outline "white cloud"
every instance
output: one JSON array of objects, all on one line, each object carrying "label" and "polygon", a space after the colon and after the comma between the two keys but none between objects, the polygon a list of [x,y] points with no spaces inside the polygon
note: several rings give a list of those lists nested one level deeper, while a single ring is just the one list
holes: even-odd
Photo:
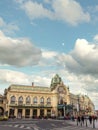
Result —
[{"label": "white cloud", "polygon": [[[0,69],[0,83],[5,84],[13,84],[28,85],[32,85],[32,83],[33,81],[36,87],[36,85],[39,86],[46,87],[50,86],[50,78],[49,77],[41,76],[42,73],[41,72],[39,77],[39,73],[37,76],[37,74],[33,75],[28,75],[22,72],[14,71],[5,69],[1,70],[3,69]],[[0,88],[0,90],[2,93],[4,89],[2,88]]]},{"label": "white cloud", "polygon": [[29,77],[29,76],[21,72],[14,71],[8,70],[3,70],[5,69],[1,70],[0,71],[0,81],[3,83],[18,84],[30,84]]},{"label": "white cloud", "polygon": [[52,14],[53,16],[52,12],[45,8],[44,8],[42,4],[38,4],[37,2],[28,1],[24,3],[21,7],[21,8],[25,10],[26,14],[32,19],[43,18],[47,17],[51,19],[53,18]]},{"label": "white cloud", "polygon": [[34,80],[34,84],[38,85],[36,86],[49,87],[51,82],[51,81],[49,77],[44,77],[43,75],[43,77],[40,75],[41,76],[35,75],[33,76],[32,76]]},{"label": "white cloud", "polygon": [[60,64],[61,62],[64,66],[65,63],[65,65],[68,70],[68,71],[72,72],[76,74],[86,74],[97,75],[98,73],[98,57],[97,59],[98,55],[98,45],[96,44],[90,44],[89,42],[84,39],[77,39],[75,45],[74,49],[68,54],[64,54],[60,55],[57,57],[59,61]]},{"label": "white cloud", "polygon": [[0,88],[0,95],[3,95],[4,93],[4,89]]},{"label": "white cloud", "polygon": [[[93,74],[97,74],[98,72],[98,57],[97,59],[98,55],[98,45],[96,44],[91,44],[87,41],[83,39],[78,39],[76,42],[75,47],[71,54],[72,57],[74,57],[72,58],[76,60],[81,67],[81,71],[82,73]],[[76,69],[77,71],[77,68]]]},{"label": "white cloud", "polygon": [[2,19],[4,18],[0,17],[0,27],[4,33],[9,34],[13,34],[14,32],[19,30],[19,27],[14,23],[7,23]]},{"label": "white cloud", "polygon": [[41,57],[41,50],[32,44],[29,40],[24,38],[25,39],[16,39],[9,37],[5,36],[4,33],[0,31],[0,64],[5,64],[17,66],[21,67],[24,66],[30,66],[38,64],[39,61]]},{"label": "white cloud", "polygon": [[93,39],[97,42],[98,42],[98,34],[96,35],[95,35]]},{"label": "white cloud", "polygon": [[52,58],[56,56],[57,56],[58,53],[53,51],[44,51],[43,49],[42,56],[43,58],[48,59]]},{"label": "white cloud", "polygon": [[65,75],[63,72],[63,76],[67,79],[64,80],[68,82],[66,83],[69,85],[71,92],[75,93],[79,93],[81,92],[90,94],[93,93],[92,97],[91,98],[94,102],[96,105],[96,101],[94,101],[98,98],[95,94],[95,96],[93,96],[96,92],[98,95],[98,57],[98,44],[90,43],[87,40],[83,39],[77,39],[75,45],[74,49],[72,51],[67,54],[60,54],[56,56],[55,60],[57,60],[59,64],[59,66],[62,66],[59,69],[63,68],[65,65]]},{"label": "white cloud", "polygon": [[0,17],[0,27],[4,26],[5,24],[4,20]]},{"label": "white cloud", "polygon": [[53,66],[57,65],[56,61],[57,62],[55,59],[56,56],[57,58],[58,54],[58,53],[54,51],[50,51],[44,50],[42,48],[42,56],[41,60],[40,60],[38,65],[41,67],[43,66],[44,67],[49,66],[47,67],[52,66]]},{"label": "white cloud", "polygon": [[63,0],[55,0],[57,1],[53,1],[53,8],[55,12],[55,15],[57,19],[62,20],[65,22],[67,22],[73,25],[76,25],[81,22],[89,22],[90,21],[90,17],[89,13],[85,12],[87,13],[85,13],[79,3],[74,0],[65,0],[67,1]]},{"label": "white cloud", "polygon": [[76,25],[82,22],[89,22],[90,20],[90,16],[88,12],[84,12],[84,11],[80,4],[74,0],[57,0],[53,1],[55,0],[48,1],[50,0],[43,1],[47,4],[52,3],[50,4],[51,8],[52,9],[47,8],[41,3],[36,2],[29,0],[30,1],[21,2],[20,5],[21,9],[23,9],[29,17],[31,19],[48,18],[52,20],[59,20],[65,22],[66,22],[72,25]]}]

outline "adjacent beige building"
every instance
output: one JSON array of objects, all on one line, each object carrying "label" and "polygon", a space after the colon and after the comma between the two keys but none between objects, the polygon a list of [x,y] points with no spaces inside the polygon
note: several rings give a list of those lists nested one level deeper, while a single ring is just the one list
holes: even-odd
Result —
[{"label": "adjacent beige building", "polygon": [[86,113],[90,114],[94,112],[94,105],[93,103],[88,96],[84,95],[75,95],[71,93],[70,94],[69,88],[65,85],[64,84],[61,78],[57,73],[53,78],[52,78],[50,87],[35,86],[32,82],[32,84],[31,86],[19,85],[10,85],[5,91],[3,97],[1,94],[0,97],[0,115],[5,114],[11,117],[16,116],[14,117],[19,118],[26,117],[24,118],[39,117],[46,117],[44,116],[51,117],[64,116],[73,114],[76,115],[82,113]]}]

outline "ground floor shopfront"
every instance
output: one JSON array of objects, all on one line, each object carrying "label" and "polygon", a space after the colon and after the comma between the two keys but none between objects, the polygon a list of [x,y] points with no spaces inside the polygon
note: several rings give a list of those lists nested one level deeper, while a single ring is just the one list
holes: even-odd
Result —
[{"label": "ground floor shopfront", "polygon": [[71,115],[72,113],[72,109],[69,108],[65,105],[59,105],[56,107],[51,107],[53,106],[49,107],[33,107],[35,106],[31,107],[33,106],[29,107],[22,107],[24,106],[20,107],[19,106],[15,107],[9,107],[8,114],[9,117],[24,118],[36,118],[41,117],[39,118],[46,117],[65,117],[67,115]]},{"label": "ground floor shopfront", "polygon": [[21,108],[10,108],[8,112],[8,116],[10,117],[23,118],[35,118],[40,117],[38,118],[47,117],[51,117],[53,115],[53,111],[52,108],[23,108],[19,107]]}]

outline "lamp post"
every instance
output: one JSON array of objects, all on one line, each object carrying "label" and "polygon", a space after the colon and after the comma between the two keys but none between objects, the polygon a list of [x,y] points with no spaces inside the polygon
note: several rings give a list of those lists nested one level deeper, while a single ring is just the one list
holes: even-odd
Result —
[{"label": "lamp post", "polygon": [[80,119],[80,105],[79,100],[79,96],[78,94],[77,101],[77,116],[78,114],[77,119],[77,125],[78,127],[78,122]]},{"label": "lamp post", "polygon": [[78,96],[78,102],[77,107],[77,111],[80,115],[80,106],[79,95]]},{"label": "lamp post", "polygon": [[73,114],[73,101],[72,103],[72,116]]}]

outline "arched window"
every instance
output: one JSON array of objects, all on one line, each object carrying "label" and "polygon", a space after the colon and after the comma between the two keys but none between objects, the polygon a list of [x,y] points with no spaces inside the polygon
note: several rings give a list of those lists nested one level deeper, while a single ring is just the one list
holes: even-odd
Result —
[{"label": "arched window", "polygon": [[47,105],[50,105],[51,103],[51,98],[48,97],[47,100]]},{"label": "arched window", "polygon": [[11,104],[15,104],[16,98],[17,97],[13,96],[10,98],[10,102]]},{"label": "arched window", "polygon": [[44,103],[44,98],[42,96],[40,99],[40,104],[43,105]]},{"label": "arched window", "polygon": [[18,104],[21,105],[23,104],[23,97],[21,95],[18,100]]},{"label": "arched window", "polygon": [[26,104],[30,104],[30,98],[29,95],[26,99]]},{"label": "arched window", "polygon": [[37,104],[37,97],[34,97],[33,100],[33,104]]}]

